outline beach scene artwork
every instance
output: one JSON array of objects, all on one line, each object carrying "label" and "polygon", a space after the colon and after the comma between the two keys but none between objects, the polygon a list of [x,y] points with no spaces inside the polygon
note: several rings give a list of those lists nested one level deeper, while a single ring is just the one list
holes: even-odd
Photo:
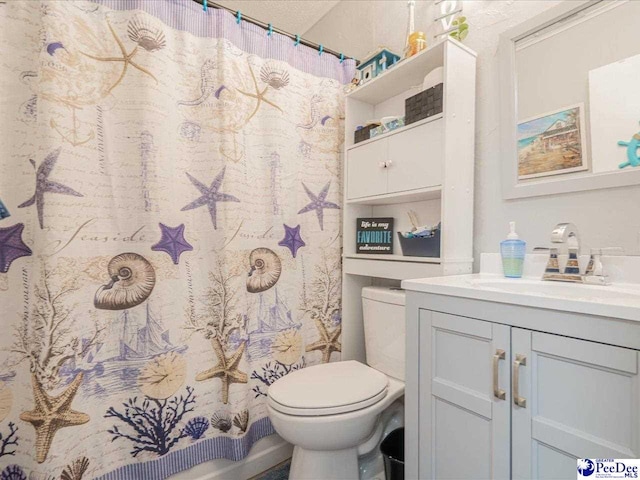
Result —
[{"label": "beach scene artwork", "polygon": [[588,170],[584,133],[584,104],[579,104],[522,121],[518,123],[518,179],[523,180],[540,177]]}]

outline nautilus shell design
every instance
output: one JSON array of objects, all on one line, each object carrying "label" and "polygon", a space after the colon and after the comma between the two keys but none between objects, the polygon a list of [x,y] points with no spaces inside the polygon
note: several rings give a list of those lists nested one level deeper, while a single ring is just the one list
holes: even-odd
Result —
[{"label": "nautilus shell design", "polygon": [[258,293],[268,290],[276,284],[281,274],[281,262],[277,254],[270,249],[261,247],[253,250],[250,255],[250,263],[251,269],[248,274],[246,285],[247,291],[251,293]]},{"label": "nautilus shell design", "polygon": [[94,304],[96,308],[108,310],[119,310],[131,308],[140,304],[148,298],[154,287],[156,279],[154,268],[144,257],[135,253],[123,253],[112,258],[108,263],[107,268],[111,281],[107,284],[100,287],[97,291],[94,298]]}]

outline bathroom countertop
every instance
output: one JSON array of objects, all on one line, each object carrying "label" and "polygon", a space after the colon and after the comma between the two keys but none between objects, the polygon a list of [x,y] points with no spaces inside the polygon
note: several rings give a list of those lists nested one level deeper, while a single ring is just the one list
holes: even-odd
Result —
[{"label": "bathroom countertop", "polygon": [[561,311],[615,318],[640,322],[640,283],[624,283],[614,281],[618,279],[631,280],[634,274],[620,270],[616,271],[615,266],[625,264],[630,268],[638,267],[639,257],[618,257],[612,261],[612,285],[606,286],[566,283],[541,280],[540,264],[544,257],[535,255],[525,263],[525,277],[518,279],[509,279],[498,273],[500,264],[494,257],[486,257],[483,253],[481,273],[477,274],[406,280],[402,281],[402,288],[411,291],[466,298]]}]

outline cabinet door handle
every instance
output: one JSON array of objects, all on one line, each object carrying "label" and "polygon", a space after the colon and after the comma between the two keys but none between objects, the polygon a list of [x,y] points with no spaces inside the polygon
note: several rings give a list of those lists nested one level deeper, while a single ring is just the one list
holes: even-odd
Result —
[{"label": "cabinet door handle", "polygon": [[388,160],[386,163],[387,168],[388,167],[391,167],[393,165],[393,161],[392,160]]},{"label": "cabinet door handle", "polygon": [[495,354],[493,356],[493,388],[494,396],[499,399],[503,400],[506,398],[506,394],[505,390],[499,388],[499,360],[505,360],[505,351],[501,349],[497,349]]},{"label": "cabinet door handle", "polygon": [[387,167],[387,163],[383,161],[380,161],[379,163],[379,167],[381,168],[385,168]]},{"label": "cabinet door handle", "polygon": [[519,374],[520,366],[526,366],[526,356],[520,354],[516,354],[516,358],[513,363],[513,398],[514,404],[522,408],[526,408],[526,398],[519,396]]}]

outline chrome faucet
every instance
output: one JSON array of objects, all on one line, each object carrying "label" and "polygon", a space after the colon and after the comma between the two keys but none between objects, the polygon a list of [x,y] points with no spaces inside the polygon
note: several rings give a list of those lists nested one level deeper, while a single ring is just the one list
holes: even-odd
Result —
[{"label": "chrome faucet", "polygon": [[[614,247],[610,248],[591,249],[591,253],[588,265],[584,273],[580,273],[579,261],[580,243],[576,226],[570,223],[559,223],[551,233],[551,244],[559,244],[559,247],[543,248],[537,247],[533,251],[549,251],[549,257],[542,280],[569,282],[602,285],[609,285],[601,260],[602,253],[621,253],[623,249]],[[568,255],[567,263],[561,271],[559,263],[559,255]]]}]

